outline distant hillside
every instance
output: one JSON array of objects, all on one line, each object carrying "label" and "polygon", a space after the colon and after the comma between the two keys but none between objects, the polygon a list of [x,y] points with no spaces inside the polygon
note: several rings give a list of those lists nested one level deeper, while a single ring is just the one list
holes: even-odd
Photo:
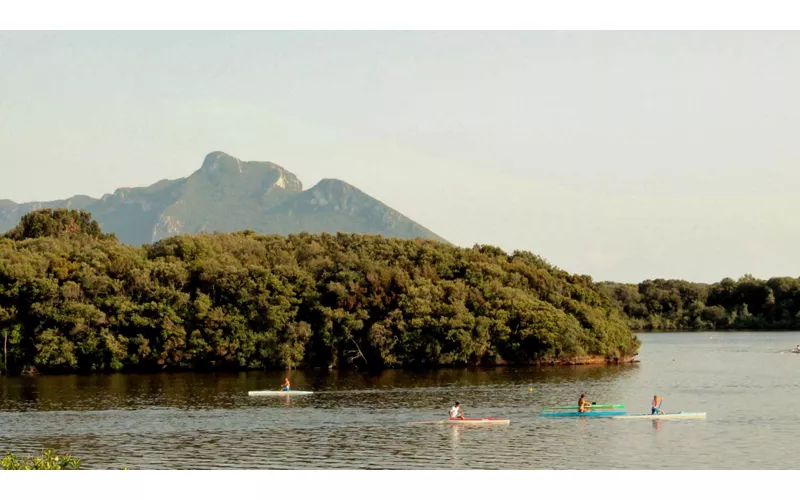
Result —
[{"label": "distant hillside", "polygon": [[765,280],[746,275],[736,280],[727,278],[711,285],[680,280],[647,280],[637,285],[606,282],[600,284],[600,288],[611,300],[631,329],[643,331],[730,330],[800,330],[800,279],[792,277],[775,277]]},{"label": "distant hillside", "polygon": [[337,179],[324,179],[309,190],[303,191],[302,183],[294,174],[271,162],[242,161],[219,151],[207,155],[200,169],[188,177],[175,180],[163,180],[144,188],[120,188],[98,200],[87,196],[77,196],[64,200],[18,204],[8,200],[0,200],[0,234],[14,228],[24,214],[43,208],[67,208],[88,210],[105,231],[115,233],[121,242],[136,245],[153,242],[171,236],[204,232],[230,232],[247,229],[262,233],[285,235],[302,232],[334,234],[340,232],[383,235],[389,237],[420,238],[444,241],[441,237],[351,185]]}]

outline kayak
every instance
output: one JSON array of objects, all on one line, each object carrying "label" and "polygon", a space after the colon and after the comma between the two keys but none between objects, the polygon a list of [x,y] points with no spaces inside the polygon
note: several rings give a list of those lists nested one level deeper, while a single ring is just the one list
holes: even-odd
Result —
[{"label": "kayak", "polygon": [[589,411],[585,412],[571,411],[563,411],[561,412],[554,412],[540,413],[539,417],[594,417],[592,418],[611,417],[628,415],[626,411]]},{"label": "kayak", "polygon": [[268,390],[262,390],[260,391],[249,391],[248,394],[250,396],[277,396],[290,395],[308,395],[314,393],[311,391],[298,391],[292,390],[288,391]]},{"label": "kayak", "polygon": [[677,413],[655,414],[642,414],[618,416],[612,417],[616,419],[637,419],[650,420],[673,419],[706,419],[706,412],[684,412],[682,411]]},{"label": "kayak", "polygon": [[[625,404],[592,404],[591,407],[592,409],[605,408],[625,408]],[[561,406],[547,407],[543,408],[543,411],[552,410],[559,410],[578,409],[578,405],[569,405],[567,406]]]},{"label": "kayak", "polygon": [[441,424],[464,425],[490,425],[494,424],[503,425],[511,424],[509,419],[490,418],[466,418],[464,419],[450,419],[431,421],[427,421],[411,422],[417,424]]}]

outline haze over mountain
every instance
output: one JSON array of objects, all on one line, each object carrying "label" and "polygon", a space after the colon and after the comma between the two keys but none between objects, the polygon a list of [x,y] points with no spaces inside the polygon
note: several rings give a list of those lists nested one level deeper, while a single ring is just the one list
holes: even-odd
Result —
[{"label": "haze over mountain", "polygon": [[68,199],[45,202],[16,203],[9,200],[0,200],[0,233],[4,233],[16,225],[24,214],[40,208],[68,208],[89,210],[105,232],[114,232],[121,242],[136,245],[153,242],[176,234],[207,232],[228,232],[249,229],[262,233],[276,234],[338,232],[372,234],[405,238],[421,238],[444,241],[441,237],[351,185],[336,179],[324,179],[304,192],[301,181],[291,172],[271,162],[243,161],[222,152],[214,152],[207,155],[200,169],[187,177],[174,180],[163,180],[147,187],[119,189],[98,199],[80,195]]}]

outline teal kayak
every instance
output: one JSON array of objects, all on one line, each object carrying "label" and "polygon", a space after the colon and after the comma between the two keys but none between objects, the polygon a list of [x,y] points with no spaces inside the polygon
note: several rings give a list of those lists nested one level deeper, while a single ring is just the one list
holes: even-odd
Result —
[{"label": "teal kayak", "polygon": [[[592,409],[605,408],[625,408],[625,404],[592,404],[591,407]],[[559,410],[578,409],[578,405],[569,405],[567,406],[561,406],[547,407],[543,408],[543,411],[552,410]]]},{"label": "teal kayak", "polygon": [[594,418],[622,416],[627,415],[627,411],[589,411],[585,412],[571,411],[564,411],[560,412],[552,412],[540,413],[539,417],[590,417]]}]

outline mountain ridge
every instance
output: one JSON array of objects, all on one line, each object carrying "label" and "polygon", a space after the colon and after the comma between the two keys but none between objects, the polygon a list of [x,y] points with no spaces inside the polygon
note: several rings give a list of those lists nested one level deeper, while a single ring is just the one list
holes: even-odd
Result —
[{"label": "mountain ridge", "polygon": [[121,242],[136,245],[150,243],[179,234],[196,234],[202,232],[230,232],[247,229],[265,233],[286,235],[299,232],[380,234],[389,237],[420,238],[446,242],[443,238],[345,181],[327,177],[305,191],[299,177],[283,167],[268,161],[243,161],[219,150],[205,156],[200,168],[186,177],[160,180],[148,186],[136,187],[121,187],[97,199],[83,194],[60,200],[19,203],[0,199],[0,234],[14,227],[22,216],[34,210],[45,208],[70,208],[88,210],[100,224],[103,231],[115,233]]}]

